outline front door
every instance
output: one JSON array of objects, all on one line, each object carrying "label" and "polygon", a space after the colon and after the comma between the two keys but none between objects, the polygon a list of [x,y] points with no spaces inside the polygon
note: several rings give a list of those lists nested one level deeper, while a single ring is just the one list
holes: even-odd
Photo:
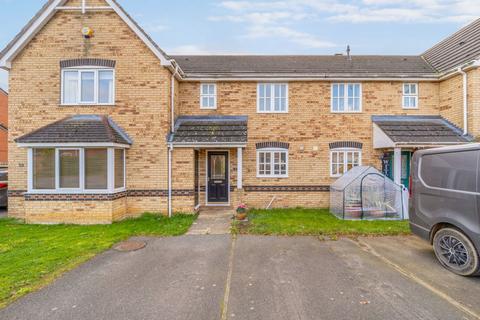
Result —
[{"label": "front door", "polygon": [[[412,152],[408,151],[402,151],[401,156],[401,184],[408,188],[410,184],[410,168]],[[394,163],[393,159],[395,154],[391,151],[386,159],[389,163],[385,166],[386,162],[384,165],[384,172],[389,178],[393,180],[394,170]]]},{"label": "front door", "polygon": [[207,186],[208,194],[207,199],[209,203],[224,203],[229,201],[228,178],[228,152],[208,152],[207,177]]}]

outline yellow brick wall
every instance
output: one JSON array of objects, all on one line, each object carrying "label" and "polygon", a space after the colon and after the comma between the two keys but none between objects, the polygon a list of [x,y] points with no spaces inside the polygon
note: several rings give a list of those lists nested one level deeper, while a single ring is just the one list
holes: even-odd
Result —
[{"label": "yellow brick wall", "polygon": [[26,213],[25,220],[28,223],[48,224],[53,223],[78,224],[108,224],[113,221],[112,212],[112,201],[25,201],[25,209]]},{"label": "yellow brick wall", "polygon": [[457,75],[444,81],[440,82],[439,86],[440,88],[440,100],[439,104],[440,110],[440,115],[448,119],[456,125],[463,128],[463,80],[461,75]]},{"label": "yellow brick wall", "polygon": [[[160,65],[160,61],[114,12],[91,12],[83,16],[77,12],[59,11],[53,18],[33,39],[14,61],[10,72],[9,143],[9,186],[11,190],[27,190],[27,150],[18,148],[13,140],[40,127],[70,115],[81,114],[107,114],[128,133],[135,143],[127,153],[127,188],[131,190],[167,189],[167,167],[165,138],[169,129],[170,71]],[[114,106],[84,106],[78,107],[60,106],[60,60],[83,57],[111,59],[116,61],[116,97]],[[16,198],[11,201],[9,214],[20,218],[26,214],[22,199]],[[139,200],[139,204],[132,205],[136,198],[130,198],[128,208],[135,207],[134,214],[140,211],[150,211],[151,206],[141,207],[147,201]],[[83,39],[81,32],[82,26],[89,26],[96,32],[91,40]],[[166,201],[157,201],[156,212],[166,212]],[[55,210],[60,205],[57,201],[43,204]],[[104,1],[90,1],[88,5],[104,5]],[[30,204],[25,208],[32,209],[36,204]],[[120,211],[119,216],[126,215]],[[79,4],[72,1],[71,5]]]}]

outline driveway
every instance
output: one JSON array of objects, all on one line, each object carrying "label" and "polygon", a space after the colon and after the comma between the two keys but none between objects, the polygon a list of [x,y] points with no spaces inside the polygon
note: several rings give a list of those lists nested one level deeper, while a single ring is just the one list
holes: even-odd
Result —
[{"label": "driveway", "polygon": [[276,237],[240,236],[234,239],[229,235],[196,235],[171,238],[149,238],[145,249],[133,252],[108,251],[65,275],[50,286],[19,300],[0,312],[0,319],[188,319],[260,319],[264,320],[319,319],[476,319],[480,311],[477,301],[480,294],[480,280],[457,277],[445,271],[435,262],[433,253],[428,245],[413,237],[364,238],[357,241],[342,239],[335,241],[322,241],[312,237]]}]

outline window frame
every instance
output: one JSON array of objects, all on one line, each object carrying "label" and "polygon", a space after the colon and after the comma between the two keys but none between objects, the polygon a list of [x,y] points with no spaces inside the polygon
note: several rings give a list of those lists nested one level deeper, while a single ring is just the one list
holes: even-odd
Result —
[{"label": "window frame", "polygon": [[[200,84],[200,109],[209,110],[213,110],[217,109],[217,84],[215,83],[208,82],[204,82]],[[203,105],[203,97],[212,98],[214,99],[214,106],[212,107]],[[210,86],[213,85],[214,89],[214,93],[212,94],[204,94],[203,91],[203,87],[206,86]]]},{"label": "window frame", "polygon": [[[354,148],[338,148],[334,149],[331,149],[330,152],[329,169],[330,177],[334,177],[337,178],[342,176],[348,171],[345,171],[348,165],[348,153],[351,152],[358,153],[358,166],[362,166],[362,149]],[[333,161],[332,163],[334,153],[343,153],[343,173],[333,173]]]},{"label": "window frame", "polygon": [[[403,83],[402,84],[402,108],[407,110],[412,109],[418,109],[419,107],[419,84],[417,83],[405,82]],[[413,107],[405,106],[405,98],[414,98],[415,103],[415,107]],[[410,94],[412,93],[406,94],[405,91],[405,87],[406,85],[410,86],[410,92],[411,90],[411,85],[415,86],[415,94]]]},{"label": "window frame", "polygon": [[[259,178],[288,178],[289,176],[289,151],[288,149],[280,148],[266,148],[262,149],[257,149],[256,154],[256,177]],[[275,166],[274,157],[274,153],[277,153],[275,152],[285,153],[286,157],[285,161],[286,169],[286,173],[284,174],[274,174],[274,164]],[[271,174],[260,174],[260,153],[269,153],[270,155]]]},{"label": "window frame", "polygon": [[[288,82],[258,82],[257,85],[257,113],[274,113],[274,114],[278,113],[280,114],[289,112],[289,86]],[[262,86],[263,85],[268,85],[272,86],[272,92],[274,93],[275,91],[275,85],[285,85],[285,110],[283,110],[275,111],[275,102],[276,98],[274,94],[273,95],[272,93],[270,104],[270,111],[264,110],[260,110],[260,86]]]},{"label": "window frame", "polygon": [[[60,97],[61,101],[60,105],[65,106],[87,106],[91,105],[100,106],[111,106],[115,105],[116,97],[116,86],[115,82],[116,76],[116,72],[115,68],[111,68],[90,66],[83,66],[81,67],[76,67],[62,68],[61,73]],[[99,103],[99,73],[102,71],[111,71],[113,79],[112,80],[112,101],[107,103]],[[71,72],[76,70],[78,75],[77,82],[77,101],[74,103],[68,103],[64,101],[64,88],[65,72]],[[82,73],[86,73],[88,72],[94,72],[94,100],[91,102],[81,102],[81,89],[82,87],[81,82],[81,77]]]},{"label": "window frame", "polygon": [[[109,194],[126,191],[126,179],[127,181],[126,170],[127,165],[126,160],[126,148],[113,147],[109,146],[83,146],[79,147],[61,146],[39,146],[37,147],[29,147],[27,152],[28,174],[28,193],[33,194]],[[107,149],[107,189],[86,189],[85,184],[85,149]],[[55,149],[55,189],[34,189],[33,182],[34,169],[33,164],[33,159],[34,149]],[[79,150],[79,174],[80,188],[60,188],[60,160],[59,158],[60,150]],[[114,173],[115,159],[114,155],[115,149],[124,149],[124,186],[119,188],[115,188]]]},{"label": "window frame", "polygon": [[[362,113],[363,107],[363,102],[362,104],[363,96],[363,92],[362,83],[360,82],[334,82],[332,83],[331,84],[330,99],[331,109],[331,113]],[[359,87],[359,110],[348,110],[346,109],[348,105],[348,85],[358,85]],[[343,100],[344,98],[343,110],[334,110],[334,97],[333,93],[334,91],[333,89],[335,85],[341,85],[345,86],[344,89],[344,93]]]}]

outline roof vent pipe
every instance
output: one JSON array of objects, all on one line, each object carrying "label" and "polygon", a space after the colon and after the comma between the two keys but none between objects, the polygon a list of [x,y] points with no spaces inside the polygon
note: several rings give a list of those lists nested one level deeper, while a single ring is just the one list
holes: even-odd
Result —
[{"label": "roof vent pipe", "polygon": [[347,55],[347,59],[351,61],[351,55],[350,54],[351,50],[349,45],[347,45],[347,51],[346,49]]}]

